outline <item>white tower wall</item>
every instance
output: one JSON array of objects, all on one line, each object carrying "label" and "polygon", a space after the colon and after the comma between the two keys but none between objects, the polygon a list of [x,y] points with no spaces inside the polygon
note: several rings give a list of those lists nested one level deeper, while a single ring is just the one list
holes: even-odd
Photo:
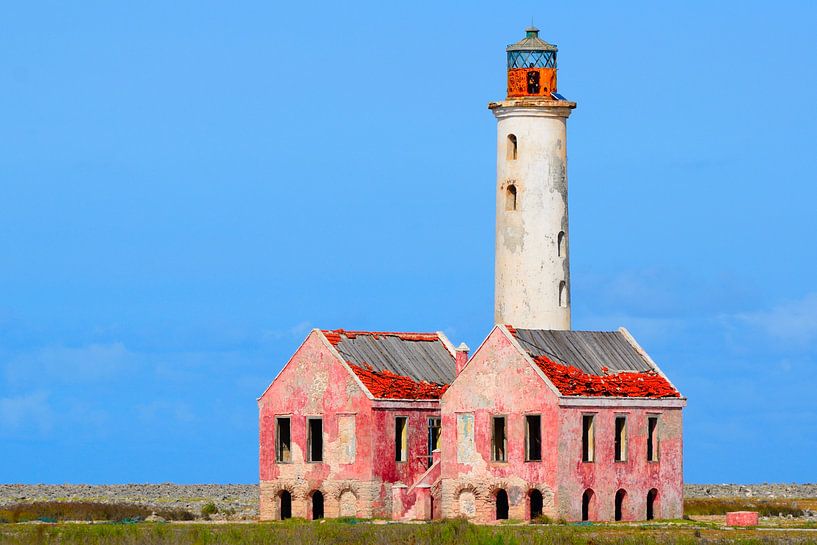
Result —
[{"label": "white tower wall", "polygon": [[[495,285],[495,321],[521,328],[566,330],[571,328],[567,186],[566,120],[575,104],[571,102],[523,99],[490,104],[498,121],[497,162]],[[516,156],[514,160],[509,134],[516,137]],[[516,187],[515,210],[513,193],[509,186]]]}]

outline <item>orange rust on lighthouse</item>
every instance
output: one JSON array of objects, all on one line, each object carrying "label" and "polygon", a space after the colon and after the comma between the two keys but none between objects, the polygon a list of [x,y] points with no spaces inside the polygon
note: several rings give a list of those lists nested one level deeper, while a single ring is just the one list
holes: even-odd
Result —
[{"label": "orange rust on lighthouse", "polygon": [[556,98],[551,95],[557,92],[556,57],[558,49],[555,45],[546,42],[538,37],[539,29],[530,26],[526,31],[526,37],[517,43],[507,46],[508,76],[508,86],[507,93],[508,97],[537,97]]}]

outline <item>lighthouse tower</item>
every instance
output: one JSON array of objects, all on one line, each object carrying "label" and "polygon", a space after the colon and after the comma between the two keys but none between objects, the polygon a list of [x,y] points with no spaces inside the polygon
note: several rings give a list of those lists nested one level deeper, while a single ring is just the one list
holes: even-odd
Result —
[{"label": "lighthouse tower", "polygon": [[507,99],[489,104],[497,120],[496,250],[495,261],[495,322],[526,329],[566,330],[571,329],[567,184],[566,121],[575,105],[557,93],[557,47],[540,39],[538,28],[527,28],[525,39],[507,47]]}]

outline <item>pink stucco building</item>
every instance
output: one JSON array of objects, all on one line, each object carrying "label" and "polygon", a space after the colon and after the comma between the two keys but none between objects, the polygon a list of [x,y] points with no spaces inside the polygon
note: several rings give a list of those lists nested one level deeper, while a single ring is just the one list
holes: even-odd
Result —
[{"label": "pink stucco building", "polygon": [[486,523],[504,519],[526,520],[542,516],[571,520],[637,520],[681,517],[683,508],[682,395],[624,327],[616,331],[575,331],[571,329],[567,210],[566,121],[576,104],[563,98],[556,89],[556,47],[540,39],[536,28],[528,28],[524,39],[508,47],[508,97],[489,106],[498,120],[496,205],[495,326],[470,358],[464,343],[456,349],[442,333],[313,330],[259,399],[261,519],[352,517],[412,520],[459,517]]}]

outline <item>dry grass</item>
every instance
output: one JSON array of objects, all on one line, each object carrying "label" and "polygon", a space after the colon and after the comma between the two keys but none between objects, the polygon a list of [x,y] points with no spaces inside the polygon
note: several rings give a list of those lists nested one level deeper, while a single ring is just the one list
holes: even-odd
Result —
[{"label": "dry grass", "polygon": [[55,502],[46,502],[19,503],[0,507],[0,522],[7,522],[12,523],[41,520],[50,522],[57,521],[119,521],[138,518],[143,519],[154,512],[168,520],[194,520],[194,515],[187,510],[167,508],[153,508],[141,505],[124,503],[106,503],[85,501],[81,502]]},{"label": "dry grass", "polygon": [[322,523],[292,520],[278,523],[226,524],[104,524],[0,525],[0,543],[12,545],[37,545],[45,543],[111,545],[223,545],[293,545],[310,544],[333,545],[387,545],[396,544],[427,545],[681,545],[771,545],[775,543],[814,543],[813,539],[801,534],[778,532],[727,531],[692,528],[683,524],[672,527],[658,525],[648,526],[566,526],[562,525],[478,526],[459,520],[420,524],[376,524],[354,521],[326,521]]},{"label": "dry grass", "polygon": [[791,515],[797,517],[803,516],[803,509],[812,507],[814,500],[783,499],[725,498],[690,498],[684,500],[684,514],[691,516],[714,515],[723,515],[730,511],[758,511],[761,516],[777,516],[781,514],[785,516]]}]

